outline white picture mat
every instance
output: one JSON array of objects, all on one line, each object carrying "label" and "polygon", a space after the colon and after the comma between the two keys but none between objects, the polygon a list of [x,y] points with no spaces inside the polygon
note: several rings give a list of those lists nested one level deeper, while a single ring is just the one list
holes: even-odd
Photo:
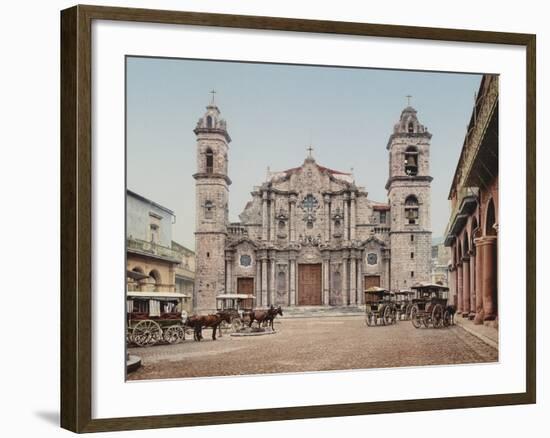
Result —
[{"label": "white picture mat", "polygon": [[[407,399],[523,392],[525,388],[525,167],[526,104],[525,49],[521,47],[482,44],[435,42],[384,38],[372,38],[150,24],[95,21],[92,28],[92,94],[93,220],[92,281],[93,306],[92,391],[93,418],[152,415]],[[371,370],[204,378],[157,381],[125,382],[124,378],[125,230],[125,128],[124,111],[125,55],[134,55],[315,64],[469,72],[500,73],[500,179],[499,222],[499,294],[500,336],[499,363]],[[269,389],[269,397],[253,397],[261,386]]]}]

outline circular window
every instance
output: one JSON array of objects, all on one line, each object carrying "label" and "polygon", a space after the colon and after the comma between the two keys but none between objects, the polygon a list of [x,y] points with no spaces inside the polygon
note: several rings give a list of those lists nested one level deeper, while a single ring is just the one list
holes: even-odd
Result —
[{"label": "circular window", "polygon": [[241,255],[240,260],[240,265],[246,267],[250,266],[251,264],[251,256],[249,255]]},{"label": "circular window", "polygon": [[377,254],[373,253],[369,253],[367,257],[367,262],[369,265],[373,265],[377,264]]}]

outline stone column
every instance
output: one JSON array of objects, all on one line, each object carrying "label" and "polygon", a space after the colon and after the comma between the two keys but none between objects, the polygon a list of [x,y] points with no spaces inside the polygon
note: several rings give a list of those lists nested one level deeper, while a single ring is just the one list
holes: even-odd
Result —
[{"label": "stone column", "polygon": [[267,203],[268,201],[268,194],[267,192],[263,192],[262,199],[262,240],[264,241],[268,241],[269,237],[268,232],[268,220],[269,222],[268,213]]},{"label": "stone column", "polygon": [[474,324],[478,325],[483,324],[484,318],[483,300],[482,285],[482,268],[481,249],[478,245],[477,238],[474,241],[476,247],[475,280],[475,286],[476,290],[475,299],[475,311]]},{"label": "stone column", "polygon": [[470,311],[468,317],[471,321],[475,318],[476,308],[476,297],[477,291],[475,281],[475,270],[476,256],[474,251],[470,251],[469,272],[470,270]]},{"label": "stone column", "polygon": [[352,253],[350,261],[350,305],[356,305],[357,301],[357,291],[356,270],[356,260],[355,255],[356,254]]},{"label": "stone column", "polygon": [[330,206],[331,200],[330,195],[325,195],[324,198],[325,217],[324,238],[325,242],[329,241],[330,239]]},{"label": "stone column", "polygon": [[295,195],[291,195],[290,200],[290,210],[289,214],[290,226],[290,241],[295,243],[296,239],[296,197]]},{"label": "stone column", "polygon": [[346,194],[344,194],[343,210],[344,218],[344,240],[347,241],[349,240],[349,225],[350,221],[349,206],[349,196],[346,192]]},{"label": "stone column", "polygon": [[266,306],[267,304],[268,282],[267,261],[267,257],[264,256],[261,261],[262,263],[262,291],[261,306]]},{"label": "stone column", "polygon": [[355,192],[351,192],[350,213],[350,240],[355,240],[356,232],[356,196]]},{"label": "stone column", "polygon": [[344,298],[344,305],[348,305],[349,303],[349,292],[348,271],[348,258],[347,260],[348,255],[344,254],[342,266],[342,295]]},{"label": "stone column", "polygon": [[466,318],[469,314],[470,310],[470,276],[469,269],[470,265],[468,256],[464,256],[462,259],[462,278],[463,276],[462,283],[463,283],[462,288],[463,292],[462,293],[463,298],[462,311],[462,316]]},{"label": "stone column", "polygon": [[289,274],[290,280],[290,306],[296,306],[297,301],[296,300],[296,255],[294,254],[290,254],[290,276]]},{"label": "stone column", "polygon": [[322,299],[323,305],[328,306],[329,304],[329,300],[330,278],[329,274],[330,266],[329,253],[325,253],[327,254],[323,254],[323,261],[322,265],[323,275],[323,292]]},{"label": "stone column", "polygon": [[462,314],[463,308],[463,280],[462,263],[463,262],[459,261],[456,266],[457,272],[457,314]]},{"label": "stone column", "polygon": [[356,280],[357,285],[356,287],[357,293],[357,304],[363,304],[364,300],[363,285],[363,275],[362,271],[363,265],[363,260],[362,251],[360,251],[357,260],[357,282]]},{"label": "stone column", "polygon": [[276,262],[274,258],[271,259],[270,280],[270,287],[269,285],[270,293],[269,304],[275,305],[275,280]]},{"label": "stone column", "polygon": [[256,264],[256,276],[254,284],[255,290],[255,295],[256,299],[254,303],[254,306],[260,306],[261,304],[261,262],[257,253],[256,254],[255,262]]},{"label": "stone column", "polygon": [[485,236],[475,240],[480,253],[480,263],[482,264],[481,283],[481,292],[483,296],[483,303],[484,321],[491,321],[496,319],[497,315],[497,273],[496,254],[497,240],[496,236]]},{"label": "stone column", "polygon": [[270,237],[271,241],[276,241],[276,202],[275,197],[276,196],[272,195],[271,204],[270,202],[271,209],[270,214],[271,212],[271,224],[270,228],[271,232],[270,233]]},{"label": "stone column", "polygon": [[225,293],[232,293],[232,262],[233,258],[231,254],[226,254],[226,278]]}]

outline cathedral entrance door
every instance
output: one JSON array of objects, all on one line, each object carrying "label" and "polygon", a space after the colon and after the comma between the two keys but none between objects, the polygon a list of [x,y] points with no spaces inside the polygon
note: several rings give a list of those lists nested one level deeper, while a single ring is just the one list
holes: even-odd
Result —
[{"label": "cathedral entrance door", "polygon": [[[246,278],[237,278],[237,294],[245,294],[254,295],[254,279],[250,277]],[[242,301],[241,306],[244,308],[254,308],[252,299]]]},{"label": "cathedral entrance door", "polygon": [[322,271],[321,264],[299,264],[298,269],[298,305],[303,306],[314,306],[322,304],[322,285],[321,281],[322,277]]},{"label": "cathedral entrance door", "polygon": [[364,290],[366,290],[371,287],[380,287],[380,276],[376,275],[368,275],[364,276]]}]

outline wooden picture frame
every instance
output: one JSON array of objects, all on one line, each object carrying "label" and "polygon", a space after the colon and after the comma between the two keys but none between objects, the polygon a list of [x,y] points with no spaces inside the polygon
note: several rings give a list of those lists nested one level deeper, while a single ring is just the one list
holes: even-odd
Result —
[{"label": "wooden picture frame", "polygon": [[[372,24],[217,14],[87,6],[76,6],[61,12],[61,426],[74,432],[89,432],[204,425],[388,413],[536,403],[536,192],[535,59],[536,35],[524,34]],[[91,114],[92,24],[93,20],[105,20],[286,31],[460,42],[486,43],[526,47],[526,105],[527,185],[526,286],[526,392],[520,393],[342,404],[188,414],[92,419],[92,333],[91,258],[92,238],[92,197]]]}]

